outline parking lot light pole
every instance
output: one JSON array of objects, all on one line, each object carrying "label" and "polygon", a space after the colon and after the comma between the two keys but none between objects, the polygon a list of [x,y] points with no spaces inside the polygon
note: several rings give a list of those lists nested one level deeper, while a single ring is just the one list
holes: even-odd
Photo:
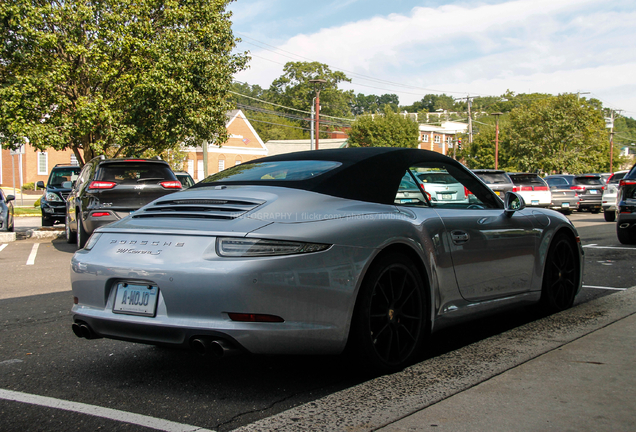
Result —
[{"label": "parking lot light pole", "polygon": [[491,113],[494,115],[496,119],[496,125],[495,146],[495,161],[494,170],[498,169],[498,163],[499,141],[499,116],[503,114],[502,112]]},{"label": "parking lot light pole", "polygon": [[323,79],[313,79],[309,81],[314,84],[315,92],[316,90],[315,107],[315,150],[319,150],[319,122],[320,104],[319,100],[320,94],[322,87],[327,81]]}]

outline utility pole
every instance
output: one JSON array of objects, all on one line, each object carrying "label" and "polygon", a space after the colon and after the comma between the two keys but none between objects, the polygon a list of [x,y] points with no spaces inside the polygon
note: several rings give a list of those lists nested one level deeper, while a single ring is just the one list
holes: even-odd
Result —
[{"label": "utility pole", "polygon": [[504,114],[501,112],[492,113],[492,115],[494,115],[496,119],[496,124],[495,145],[495,160],[494,169],[497,170],[498,168],[498,164],[499,142],[499,116]]},{"label": "utility pole", "polygon": [[613,149],[614,145],[613,141],[613,137],[615,133],[614,128],[615,112],[619,112],[623,110],[611,110],[611,114],[610,135],[610,167],[609,171],[612,175],[613,173]]},{"label": "utility pole", "polygon": [[469,144],[472,144],[473,140],[472,116],[471,111],[472,102],[472,98],[469,96],[467,96],[468,117],[469,140]]},{"label": "utility pole", "polygon": [[314,85],[316,93],[315,104],[315,150],[319,150],[319,123],[320,101],[320,92],[323,85],[327,83],[327,81],[323,79],[313,79],[309,81]]}]

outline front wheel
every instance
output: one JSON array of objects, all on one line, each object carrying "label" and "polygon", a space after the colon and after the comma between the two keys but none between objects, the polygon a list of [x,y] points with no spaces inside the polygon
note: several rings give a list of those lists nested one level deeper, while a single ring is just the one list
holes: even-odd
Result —
[{"label": "front wheel", "polygon": [[41,226],[44,227],[49,227],[54,225],[54,219],[51,218],[47,216],[42,215],[41,220]]},{"label": "front wheel", "polygon": [[614,222],[616,218],[616,214],[615,211],[604,211],[604,217],[605,221],[610,222]]},{"label": "front wheel", "polygon": [[70,224],[69,216],[67,215],[66,214],[65,221],[65,234],[67,243],[71,244],[75,242],[76,240],[75,232],[72,231]]},{"label": "front wheel", "polygon": [[551,313],[562,311],[571,307],[578,290],[579,284],[579,262],[574,241],[565,235],[561,234],[555,237],[550,246],[545,265],[541,298],[540,302],[544,312]]},{"label": "front wheel", "polygon": [[421,350],[427,326],[427,302],[421,275],[410,259],[400,253],[382,256],[372,266],[363,281],[354,312],[350,336],[354,354],[370,369],[381,372],[390,372],[402,369],[413,361]]},{"label": "front wheel", "polygon": [[617,236],[620,243],[629,245],[636,244],[636,227],[632,227],[620,228],[621,223],[620,220],[617,224]]}]

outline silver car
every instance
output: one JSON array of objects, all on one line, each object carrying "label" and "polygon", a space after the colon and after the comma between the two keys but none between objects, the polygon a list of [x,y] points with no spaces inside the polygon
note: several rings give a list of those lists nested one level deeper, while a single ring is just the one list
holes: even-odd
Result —
[{"label": "silver car", "polygon": [[623,171],[618,171],[611,175],[611,176],[603,188],[602,197],[602,207],[605,221],[610,222],[614,222],[616,219],[616,204],[618,188],[620,180],[630,171],[625,170]]},{"label": "silver car", "polygon": [[[104,337],[142,343],[190,348],[201,354],[222,355],[237,352],[264,354],[338,354],[346,351],[359,358],[361,366],[383,371],[400,369],[417,359],[425,344],[427,334],[467,319],[521,305],[539,303],[549,312],[570,308],[581,286],[583,260],[578,233],[566,217],[550,210],[526,208],[522,197],[509,191],[503,201],[460,163],[432,151],[398,148],[353,148],[293,153],[259,159],[224,170],[187,189],[155,200],[122,220],[96,230],[84,248],[74,254],[71,264],[73,330],[77,336],[91,339]],[[466,203],[432,199],[432,193],[421,188],[418,174],[427,171],[445,172],[474,197]]]}]

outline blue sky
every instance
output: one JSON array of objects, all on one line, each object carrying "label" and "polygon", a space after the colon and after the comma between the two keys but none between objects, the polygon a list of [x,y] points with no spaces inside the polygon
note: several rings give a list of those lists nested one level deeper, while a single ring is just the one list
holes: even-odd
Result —
[{"label": "blue sky", "polygon": [[636,117],[636,2],[629,0],[502,0],[480,1],[348,0],[315,2],[284,0],[237,0],[230,4],[235,35],[243,39],[238,48],[251,54],[250,68],[236,75],[237,80],[266,87],[282,73],[283,65],[289,61],[318,61],[329,65],[331,69],[344,71],[354,81],[341,87],[365,94],[396,93],[402,104],[409,104],[429,93],[445,93],[456,97],[498,95],[510,90],[516,93],[538,92],[555,94],[581,92],[584,96],[600,99],[605,106],[619,110],[626,116]]}]

